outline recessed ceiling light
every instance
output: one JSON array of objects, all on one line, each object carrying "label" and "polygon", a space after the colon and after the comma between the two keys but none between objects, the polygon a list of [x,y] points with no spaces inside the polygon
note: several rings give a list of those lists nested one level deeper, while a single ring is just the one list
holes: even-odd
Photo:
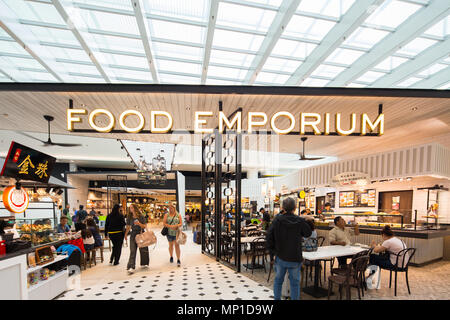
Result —
[{"label": "recessed ceiling light", "polygon": [[6,113],[3,113],[2,116],[7,117],[10,115]]},{"label": "recessed ceiling light", "polygon": [[416,107],[412,107],[411,110],[414,111],[418,110],[418,108]]}]

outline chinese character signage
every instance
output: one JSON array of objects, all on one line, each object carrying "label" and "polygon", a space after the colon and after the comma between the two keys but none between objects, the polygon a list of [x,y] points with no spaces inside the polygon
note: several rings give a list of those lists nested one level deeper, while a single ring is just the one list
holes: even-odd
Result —
[{"label": "chinese character signage", "polygon": [[0,175],[23,180],[30,180],[47,183],[56,161],[56,158],[12,141],[11,145],[2,170]]}]

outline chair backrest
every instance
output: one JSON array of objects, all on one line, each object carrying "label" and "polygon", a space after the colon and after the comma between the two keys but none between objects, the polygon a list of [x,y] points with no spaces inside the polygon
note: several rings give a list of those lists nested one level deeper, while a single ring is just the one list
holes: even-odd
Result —
[{"label": "chair backrest", "polygon": [[[356,258],[353,258],[350,264],[350,266],[347,270],[347,278],[353,277],[355,280],[360,279],[362,279],[362,274],[366,271],[369,261],[369,256],[367,255],[363,255]],[[355,272],[350,272],[353,270]]]},{"label": "chair backrest", "polygon": [[318,236],[317,239],[317,243],[319,247],[323,246],[323,245],[325,241],[325,237],[323,236]]},{"label": "chair backrest", "polygon": [[252,246],[254,251],[265,251],[266,249],[266,241],[265,237],[258,237],[252,241]]},{"label": "chair backrest", "polygon": [[[396,256],[396,264],[393,266],[398,269],[407,269],[416,251],[416,248],[405,248],[397,253],[395,256]],[[392,254],[394,253],[389,253]]]}]

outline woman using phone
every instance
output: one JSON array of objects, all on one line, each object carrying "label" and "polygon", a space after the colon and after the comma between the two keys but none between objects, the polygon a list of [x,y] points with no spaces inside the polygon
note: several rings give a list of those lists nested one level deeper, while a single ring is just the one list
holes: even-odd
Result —
[{"label": "woman using phone", "polygon": [[[125,233],[125,238],[127,238],[129,232],[130,234],[130,255],[127,267],[128,274],[133,274],[135,270],[136,258],[137,251],[138,247],[136,241],[136,235],[141,234],[146,227],[147,222],[145,217],[141,213],[139,209],[136,204],[131,204],[129,212],[127,219],[127,225]],[[149,262],[149,254],[148,247],[139,248],[140,254],[140,264],[142,268],[148,268]]]},{"label": "woman using phone", "polygon": [[168,228],[168,232],[167,237],[169,243],[170,263],[173,263],[173,252],[174,246],[176,251],[177,259],[177,265],[179,268],[181,264],[180,259],[180,247],[176,240],[177,230],[181,227],[182,223],[182,219],[180,214],[176,210],[173,206],[169,206],[169,212],[164,217],[163,221],[163,225]]}]

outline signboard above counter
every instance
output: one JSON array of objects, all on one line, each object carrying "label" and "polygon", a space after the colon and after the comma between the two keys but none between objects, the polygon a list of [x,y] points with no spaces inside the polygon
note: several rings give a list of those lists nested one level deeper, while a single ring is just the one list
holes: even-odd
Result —
[{"label": "signboard above counter", "polygon": [[56,158],[28,147],[12,141],[0,175],[3,176],[13,178],[20,180],[28,180],[47,183],[53,170],[54,166],[56,162]]},{"label": "signboard above counter", "polygon": [[375,189],[371,189],[365,190],[343,191],[339,192],[339,207],[343,208],[356,207],[375,207],[376,193]]}]

